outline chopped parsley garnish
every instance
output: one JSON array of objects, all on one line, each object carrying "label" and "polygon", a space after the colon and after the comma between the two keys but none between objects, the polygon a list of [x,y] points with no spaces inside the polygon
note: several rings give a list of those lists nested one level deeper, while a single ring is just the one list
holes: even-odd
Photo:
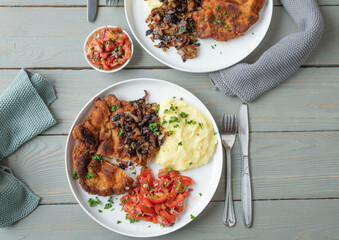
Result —
[{"label": "chopped parsley garnish", "polygon": [[184,32],[185,31],[183,27],[181,27],[180,26],[179,31]]},{"label": "chopped parsley garnish", "polygon": [[190,162],[189,165],[192,165],[194,163]]},{"label": "chopped parsley garnish", "polygon": [[202,196],[202,193],[199,193],[200,196]]},{"label": "chopped parsley garnish", "polygon": [[173,135],[174,131],[169,131],[169,136]]},{"label": "chopped parsley garnish", "polygon": [[187,119],[185,119],[185,124],[196,124],[196,121],[193,120],[187,121]]},{"label": "chopped parsley garnish", "polygon": [[229,28],[229,27],[226,23],[225,27],[227,31]]},{"label": "chopped parsley garnish", "polygon": [[207,19],[206,17],[204,21],[208,21],[208,17]]},{"label": "chopped parsley garnish", "polygon": [[111,195],[108,200],[108,202],[113,204],[114,202],[113,201],[113,197]]},{"label": "chopped parsley garnish", "polygon": [[100,69],[103,69],[103,66],[102,65],[98,65],[99,70]]},{"label": "chopped parsley garnish", "polygon": [[203,128],[203,123],[199,122],[199,126],[202,130]]},{"label": "chopped parsley garnish", "polygon": [[217,11],[219,9],[219,5],[218,4],[215,8]]},{"label": "chopped parsley garnish", "polygon": [[98,154],[94,154],[92,157],[92,160],[102,160],[102,155]]},{"label": "chopped parsley garnish", "polygon": [[184,145],[183,144],[181,140],[178,144],[180,146]]},{"label": "chopped parsley garnish", "polygon": [[169,111],[170,110],[166,109],[164,110],[164,114],[168,113]]},{"label": "chopped parsley garnish", "polygon": [[172,171],[172,168],[169,168],[168,171],[168,173]]},{"label": "chopped parsley garnish", "polygon": [[117,220],[117,224],[120,224],[122,222],[119,220]]},{"label": "chopped parsley garnish", "polygon": [[163,119],[162,124],[163,125],[169,122],[166,121],[168,120]]},{"label": "chopped parsley garnish", "polygon": [[180,115],[183,119],[184,118],[188,117],[189,114],[185,113],[186,112],[181,112]]},{"label": "chopped parsley garnish", "polygon": [[173,103],[172,105],[171,103],[170,110],[175,111],[175,109],[179,108],[176,106],[174,109]]},{"label": "chopped parsley garnish", "polygon": [[158,104],[156,110],[157,113],[160,109],[160,104]]},{"label": "chopped parsley garnish", "polygon": [[214,132],[214,135],[218,134],[216,133],[218,132]]},{"label": "chopped parsley garnish", "polygon": [[131,173],[135,175],[136,175],[136,171],[135,171],[133,172]]},{"label": "chopped parsley garnish", "polygon": [[90,119],[91,118],[86,118],[86,121],[89,121]]},{"label": "chopped parsley garnish", "polygon": [[85,176],[86,179],[90,179],[93,178],[94,174],[93,172],[88,172]]},{"label": "chopped parsley garnish", "polygon": [[105,205],[104,209],[108,209],[112,207],[112,203],[109,203],[105,204]]},{"label": "chopped parsley garnish", "polygon": [[141,170],[143,172],[145,170],[145,166],[143,166]]},{"label": "chopped parsley garnish", "polygon": [[119,130],[119,133],[118,131],[117,136],[121,136],[124,132],[123,130]]},{"label": "chopped parsley garnish", "polygon": [[158,135],[160,135],[160,132],[157,130],[159,130],[157,124],[156,123],[153,123],[149,124],[149,126],[150,130]]},{"label": "chopped parsley garnish", "polygon": [[190,215],[191,219],[195,219],[196,217],[191,214]]},{"label": "chopped parsley garnish", "polygon": [[134,217],[133,217],[129,219],[130,223],[134,223],[136,221]]},{"label": "chopped parsley garnish", "polygon": [[177,124],[172,127],[174,128],[178,128],[179,126],[179,124]]},{"label": "chopped parsley garnish", "polygon": [[98,58],[95,54],[94,57],[95,61],[99,62]]},{"label": "chopped parsley garnish", "polygon": [[118,105],[114,105],[108,104],[109,107],[111,107],[111,110],[109,111],[113,112],[118,109],[119,109],[119,106]]},{"label": "chopped parsley garnish", "polygon": [[213,45],[210,46],[212,47],[210,48],[215,49]]},{"label": "chopped parsley garnish", "polygon": [[171,116],[169,122],[170,124],[175,122],[180,123],[179,119],[177,117],[173,116]]},{"label": "chopped parsley garnish", "polygon": [[200,136],[199,132],[198,134],[195,135]]},{"label": "chopped parsley garnish", "polygon": [[152,227],[150,226],[149,224],[148,228]]},{"label": "chopped parsley garnish", "polygon": [[130,146],[131,146],[132,149],[135,149],[134,142],[132,142]]},{"label": "chopped parsley garnish", "polygon": [[98,209],[98,212],[101,213],[103,211],[100,209]]},{"label": "chopped parsley garnish", "polygon": [[73,175],[72,173],[72,178],[75,180],[79,179],[78,178],[78,176],[76,172],[74,171]]},{"label": "chopped parsley garnish", "polygon": [[91,198],[89,198],[88,202],[90,207],[92,207],[96,206],[100,203],[100,199],[99,201],[98,197],[96,197],[96,200],[95,200]]},{"label": "chopped parsley garnish", "polygon": [[180,99],[182,102],[183,98],[183,97],[181,97]]}]

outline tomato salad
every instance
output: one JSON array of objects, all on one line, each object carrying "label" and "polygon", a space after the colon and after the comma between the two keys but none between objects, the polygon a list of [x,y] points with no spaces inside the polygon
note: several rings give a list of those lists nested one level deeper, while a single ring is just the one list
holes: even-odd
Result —
[{"label": "tomato salad", "polygon": [[132,45],[131,41],[128,36],[124,33],[120,27],[106,27],[100,29],[93,33],[87,41],[85,51],[86,51],[86,55],[91,64],[97,68],[109,71],[110,70],[116,69],[123,65],[131,58],[132,52]]},{"label": "tomato salad", "polygon": [[137,185],[131,188],[130,192],[120,199],[123,209],[127,213],[126,217],[131,223],[143,220],[154,223],[159,223],[164,226],[172,226],[175,222],[177,217],[184,209],[184,199],[188,197],[190,192],[188,187],[194,183],[190,177],[185,176],[181,176],[180,172],[170,169],[164,168],[159,171],[158,175],[158,179],[153,179],[151,170],[146,167],[142,167],[140,174],[137,177]]}]

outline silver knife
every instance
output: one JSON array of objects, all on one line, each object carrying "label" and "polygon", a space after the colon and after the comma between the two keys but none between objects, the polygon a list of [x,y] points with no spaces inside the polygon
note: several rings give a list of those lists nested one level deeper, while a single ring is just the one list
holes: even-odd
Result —
[{"label": "silver knife", "polygon": [[98,0],[88,0],[87,9],[87,11],[88,15],[87,13],[88,20],[89,22],[93,22],[96,16],[97,10]]},{"label": "silver knife", "polygon": [[244,225],[248,228],[252,226],[252,204],[251,183],[249,165],[248,149],[249,143],[249,131],[248,110],[247,103],[243,103],[240,107],[238,118],[239,136],[241,146],[242,154],[242,178],[241,189],[242,209],[242,213]]}]

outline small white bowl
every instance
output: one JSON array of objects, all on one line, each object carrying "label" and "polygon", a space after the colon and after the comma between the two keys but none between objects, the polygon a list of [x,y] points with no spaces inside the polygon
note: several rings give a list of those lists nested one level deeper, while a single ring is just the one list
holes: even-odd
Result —
[{"label": "small white bowl", "polygon": [[120,27],[122,29],[123,33],[125,33],[131,42],[131,57],[126,63],[122,65],[118,68],[110,70],[106,70],[100,69],[94,66],[89,60],[86,55],[86,46],[87,42],[92,35],[97,31],[104,28],[115,28],[119,26],[106,25],[108,26],[103,26],[96,29],[91,32],[87,37],[85,41],[83,50],[84,54],[84,56],[88,64],[94,69],[100,72],[107,73],[111,73],[116,72],[122,69],[129,63],[132,58],[134,50],[134,45],[132,39],[127,32]]}]

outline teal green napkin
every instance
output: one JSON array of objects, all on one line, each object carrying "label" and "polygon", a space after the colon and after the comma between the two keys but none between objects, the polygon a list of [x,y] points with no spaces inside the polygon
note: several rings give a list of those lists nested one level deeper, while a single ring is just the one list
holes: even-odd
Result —
[{"label": "teal green napkin", "polygon": [[[15,151],[23,144],[45,130],[52,126],[56,123],[47,106],[55,100],[56,96],[52,85],[39,74],[33,74],[23,68],[18,74],[10,86],[0,96],[0,162]],[[36,208],[41,198],[34,194],[25,184],[15,177],[13,173],[8,167],[0,166],[0,229],[10,225],[26,216]]]}]

